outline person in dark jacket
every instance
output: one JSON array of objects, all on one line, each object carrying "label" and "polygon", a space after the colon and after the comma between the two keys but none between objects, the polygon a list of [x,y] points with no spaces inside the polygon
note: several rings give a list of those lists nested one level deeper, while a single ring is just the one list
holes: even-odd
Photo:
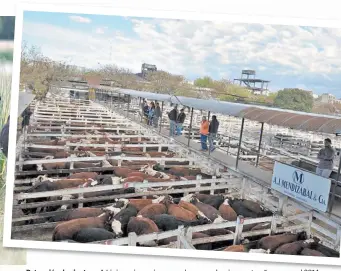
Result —
[{"label": "person in dark jacket", "polygon": [[183,124],[185,120],[186,116],[185,112],[184,114],[184,109],[183,107],[180,111],[180,113],[177,118],[176,123],[176,135],[181,135],[182,130],[183,128]]},{"label": "person in dark jacket", "polygon": [[144,100],[142,107],[143,109],[143,115],[144,119],[148,125],[148,123],[149,107],[147,101]]},{"label": "person in dark jacket", "polygon": [[215,115],[213,115],[209,127],[209,134],[208,138],[210,150],[210,152],[214,151],[215,147],[214,146],[214,141],[216,138],[219,126],[219,121],[217,119]]},{"label": "person in dark jacket", "polygon": [[175,105],[174,107],[168,114],[169,119],[170,123],[169,135],[170,137],[174,136],[176,127],[176,122],[178,115],[177,106]]},{"label": "person in dark jacket", "polygon": [[28,107],[22,112],[21,117],[23,118],[22,121],[22,128],[23,130],[25,126],[29,125],[29,121],[32,114],[32,113],[29,107]]},{"label": "person in dark jacket", "polygon": [[10,116],[9,116],[7,120],[7,122],[3,127],[0,134],[0,144],[2,151],[6,158],[7,158],[8,154],[9,135],[9,130]]},{"label": "person in dark jacket", "polygon": [[157,128],[159,123],[159,120],[162,114],[161,109],[159,103],[160,102],[156,102],[155,110],[154,114],[153,123],[154,127]]}]

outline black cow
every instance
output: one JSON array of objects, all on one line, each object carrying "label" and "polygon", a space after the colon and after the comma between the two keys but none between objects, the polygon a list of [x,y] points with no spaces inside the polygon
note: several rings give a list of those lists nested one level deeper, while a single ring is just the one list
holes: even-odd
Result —
[{"label": "black cow", "polygon": [[197,220],[193,221],[186,221],[179,219],[178,219],[173,216],[166,214],[162,214],[158,215],[150,216],[149,218],[154,221],[158,228],[163,231],[175,230],[176,229],[180,226],[182,225],[186,227],[206,224],[209,222],[205,219],[201,218]]},{"label": "black cow", "polygon": [[113,239],[117,236],[115,234],[106,230],[102,228],[84,228],[79,231],[73,235],[72,239],[77,242],[82,243],[86,243],[100,241]]},{"label": "black cow", "polygon": [[136,217],[138,213],[138,209],[134,206],[130,204],[128,204],[126,208],[122,210],[114,216],[112,218],[109,222],[110,226],[112,230],[116,236],[120,237],[126,234],[127,232],[127,226],[131,217]]}]

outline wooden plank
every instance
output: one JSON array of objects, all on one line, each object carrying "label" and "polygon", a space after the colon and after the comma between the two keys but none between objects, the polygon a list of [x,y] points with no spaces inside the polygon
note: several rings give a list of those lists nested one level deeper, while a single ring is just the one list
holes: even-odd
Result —
[{"label": "wooden plank", "polygon": [[225,183],[229,180],[223,179],[202,179],[204,180],[176,181],[141,183],[131,183],[111,185],[101,185],[92,187],[64,189],[44,192],[29,193],[25,193],[14,195],[13,199],[18,200],[38,198],[59,196],[75,194],[86,193],[94,192],[107,191],[118,189],[134,187],[136,189],[160,187],[183,186],[201,184],[221,183]]},{"label": "wooden plank", "polygon": [[[26,209],[42,207],[49,206],[57,206],[67,204],[72,204],[92,202],[107,201],[112,200],[118,198],[128,198],[148,196],[161,195],[167,195],[183,193],[192,193],[197,192],[208,191],[213,188],[203,186],[202,187],[198,187],[182,189],[174,189],[168,190],[152,191],[133,193],[122,194],[109,196],[103,196],[92,198],[85,198],[69,200],[59,200],[43,202],[39,203],[19,204],[13,204],[13,209]],[[224,189],[228,189],[229,185],[217,185],[215,190]]]},{"label": "wooden plank", "polygon": [[[123,147],[121,146],[128,147],[141,147],[148,148],[163,147],[174,148],[177,146],[174,144],[159,144],[156,142],[153,144],[148,143],[138,144],[97,144],[77,143],[72,143],[66,142],[66,144],[62,146],[56,146],[42,145],[31,143],[27,143],[26,142],[25,147],[35,148],[50,149],[64,149],[67,147],[84,147],[101,148],[109,147],[107,148],[118,147]],[[145,141],[148,142],[150,141]]]},{"label": "wooden plank", "polygon": [[55,174],[65,174],[81,172],[96,172],[113,171],[114,169],[114,167],[92,167],[88,168],[84,168],[64,169],[54,169],[50,170],[34,171],[17,171],[15,172],[15,176],[29,176],[36,175]]},{"label": "wooden plank", "polygon": [[193,158],[166,157],[140,157],[118,156],[97,156],[95,157],[72,157],[56,159],[50,159],[32,160],[20,161],[16,162],[16,165],[33,165],[42,164],[57,163],[80,162],[89,162],[109,160],[132,161],[152,161],[159,162],[163,161],[166,162],[170,161],[185,162],[193,162],[197,160]]},{"label": "wooden plank", "polygon": [[142,134],[138,135],[121,135],[113,134],[93,135],[78,135],[72,134],[54,133],[29,133],[28,132],[27,137],[55,137],[74,138],[117,138],[121,139],[138,138],[145,137],[143,138],[157,139],[161,138],[160,136],[156,135],[146,135]]}]

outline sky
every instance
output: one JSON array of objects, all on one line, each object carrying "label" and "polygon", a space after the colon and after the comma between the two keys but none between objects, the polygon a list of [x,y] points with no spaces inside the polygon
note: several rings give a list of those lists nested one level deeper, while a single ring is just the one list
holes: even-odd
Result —
[{"label": "sky", "polygon": [[198,21],[167,19],[97,15],[25,11],[24,15],[23,32],[23,40],[30,45],[38,46],[44,55],[58,61],[66,61],[71,64],[92,68],[97,68],[102,65],[113,64],[129,69],[136,73],[140,72],[142,63],[155,64],[158,69],[185,76],[190,81],[203,76],[208,76],[218,80],[222,78],[232,80],[240,77],[242,69],[251,69],[256,70],[256,78],[271,81],[268,88],[273,91],[285,88],[300,88],[313,91],[317,94],[328,93],[334,94],[337,98],[341,98],[341,29],[298,26],[247,24],[224,22]]}]

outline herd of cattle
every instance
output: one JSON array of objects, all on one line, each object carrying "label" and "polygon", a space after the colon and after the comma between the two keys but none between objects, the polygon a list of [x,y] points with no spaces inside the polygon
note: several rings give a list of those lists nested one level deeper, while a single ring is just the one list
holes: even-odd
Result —
[{"label": "herd of cattle", "polygon": [[[18,204],[46,203],[53,201],[73,201],[57,205],[42,204],[40,207],[22,208],[24,215],[29,216],[51,212],[51,216],[43,216],[26,221],[26,224],[57,223],[51,235],[52,241],[86,243],[96,242],[126,237],[133,232],[138,236],[154,233],[176,230],[179,226],[192,227],[201,225],[216,224],[229,221],[236,221],[239,215],[247,219],[272,216],[274,214],[258,203],[251,200],[241,199],[226,195],[226,189],[216,190],[214,195],[209,192],[175,193],[171,189],[195,188],[198,175],[210,180],[213,176],[203,173],[201,168],[190,167],[188,162],[171,161],[161,165],[152,160],[141,160],[139,161],[123,161],[120,165],[117,160],[107,160],[96,162],[71,162],[74,169],[109,167],[106,171],[79,172],[63,177],[61,173],[54,177],[48,173],[36,177],[23,193],[31,193],[53,191],[64,189],[124,184],[122,188],[82,193],[82,198],[91,200],[84,201],[83,207],[79,207],[77,200],[80,196],[77,194],[20,200]],[[142,147],[125,146],[125,144],[148,143],[157,143],[146,137],[139,138],[131,137],[124,140],[111,138],[106,135],[102,125],[91,124],[96,129],[84,131],[72,131],[72,134],[101,134],[105,136],[96,140],[80,138],[55,138],[34,140],[30,139],[29,143],[46,146],[42,148],[29,146],[25,160],[41,158],[50,159],[77,157],[113,156],[118,155],[133,157],[176,157],[176,153],[163,146],[161,152],[157,147],[144,151]],[[339,257],[338,253],[320,244],[317,238],[312,239],[304,232],[257,236],[244,238],[240,244],[234,245],[233,240],[208,242],[194,245],[197,250],[218,250],[240,252]],[[70,169],[70,162],[54,162],[37,165],[24,165],[22,171],[47,171],[65,169]],[[235,227],[219,229],[211,229],[192,233],[192,239],[197,239],[228,235],[235,233]],[[141,242],[137,246],[165,246],[177,241],[177,236],[163,239]],[[167,187],[137,188],[128,184],[143,183],[147,181],[151,183],[171,182],[175,184]],[[243,232],[270,229],[271,222],[243,225]],[[120,144],[120,149],[101,147],[88,147],[87,144],[107,144]],[[48,146],[65,146],[69,143],[81,143],[86,146],[79,146],[72,148],[58,149]],[[177,186],[177,181],[193,181],[193,184]],[[150,193],[143,197],[129,195],[141,192]],[[46,125],[59,127],[60,123],[47,121]],[[73,127],[83,127],[85,124],[67,123]],[[34,126],[28,126],[29,133],[34,132]],[[110,127],[115,128],[114,122]],[[44,121],[39,124],[45,126]]]}]

